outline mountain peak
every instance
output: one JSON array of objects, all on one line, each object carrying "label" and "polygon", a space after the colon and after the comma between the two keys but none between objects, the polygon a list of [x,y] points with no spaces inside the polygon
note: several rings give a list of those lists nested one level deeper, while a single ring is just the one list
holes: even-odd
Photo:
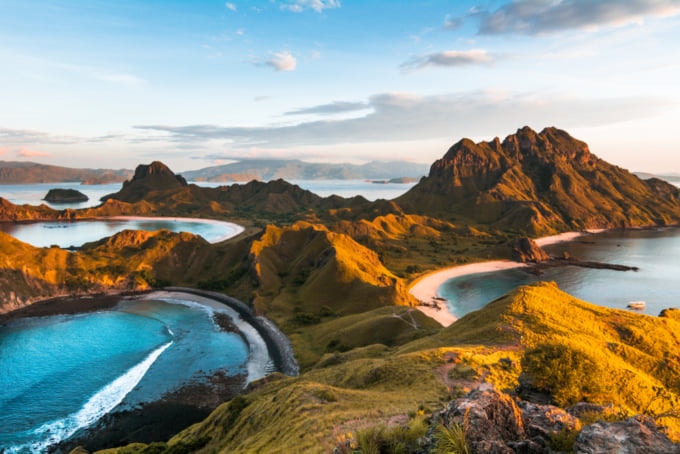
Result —
[{"label": "mountain peak", "polygon": [[153,161],[151,164],[147,165],[142,164],[137,166],[131,182],[147,178],[152,178],[157,179],[169,177],[173,178],[178,181],[180,186],[186,186],[187,184],[186,180],[180,175],[176,175],[170,168],[160,161]]},{"label": "mountain peak", "polygon": [[419,214],[461,217],[473,223],[494,223],[501,227],[518,229],[534,234],[589,228],[606,228],[677,223],[680,219],[680,191],[671,185],[657,185],[639,179],[629,172],[602,160],[590,152],[588,145],[560,129],[550,126],[538,133],[526,125],[501,141],[497,137],[489,142],[476,143],[469,139],[462,139],[452,146],[443,157],[432,165],[428,176],[396,202]]},{"label": "mountain peak", "polygon": [[177,175],[169,169],[166,165],[159,161],[155,161],[148,165],[138,165],[132,179],[124,182],[121,190],[117,193],[105,196],[101,200],[115,199],[131,203],[139,201],[146,198],[149,193],[162,191],[173,190],[188,186],[187,182],[181,175]]}]

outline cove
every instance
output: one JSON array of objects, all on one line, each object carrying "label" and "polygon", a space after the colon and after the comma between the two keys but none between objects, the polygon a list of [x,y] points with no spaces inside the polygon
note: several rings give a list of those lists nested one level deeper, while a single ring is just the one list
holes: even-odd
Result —
[{"label": "cove", "polygon": [[62,248],[79,247],[85,243],[95,241],[110,236],[127,229],[152,231],[166,229],[175,232],[188,232],[196,234],[213,243],[219,242],[237,235],[244,230],[241,226],[229,222],[196,218],[154,217],[132,217],[119,216],[108,218],[101,218],[92,220],[31,222],[27,223],[0,223],[0,231],[6,232],[19,240],[37,247],[48,247],[55,245]]},{"label": "cove", "polygon": [[518,286],[539,281],[555,281],[562,290],[585,301],[612,308],[625,309],[630,301],[646,301],[646,308],[641,312],[656,316],[663,308],[680,307],[680,259],[680,228],[671,227],[649,230],[617,230],[579,238],[574,241],[560,243],[544,247],[552,255],[560,255],[566,252],[578,259],[640,267],[638,271],[618,271],[602,269],[592,269],[569,266],[547,269],[540,277],[530,274],[520,268],[462,276],[447,281],[439,287],[438,293],[447,300],[447,306],[453,315],[461,317],[470,312],[480,309],[493,300],[506,294]]},{"label": "cove", "polygon": [[[133,412],[155,402],[171,401],[189,389],[191,399],[206,396],[205,390],[222,387],[233,396],[250,381],[264,376],[272,367],[265,343],[258,333],[233,310],[216,302],[176,292],[155,292],[132,298],[123,298],[111,309],[83,314],[45,316],[11,320],[0,328],[0,443],[6,453],[24,453],[45,452],[59,443],[83,432],[102,417]],[[236,330],[226,330],[217,314],[228,316]],[[215,396],[216,403],[225,397]]]}]

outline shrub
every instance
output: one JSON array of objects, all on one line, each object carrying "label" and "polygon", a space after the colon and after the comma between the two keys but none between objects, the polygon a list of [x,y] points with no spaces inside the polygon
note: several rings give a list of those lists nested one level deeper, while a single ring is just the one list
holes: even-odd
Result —
[{"label": "shrub", "polygon": [[561,406],[568,406],[581,401],[592,401],[593,397],[601,393],[605,382],[601,369],[584,353],[560,344],[542,344],[526,352],[522,360],[522,370],[531,377],[536,388],[550,393],[557,404]]}]

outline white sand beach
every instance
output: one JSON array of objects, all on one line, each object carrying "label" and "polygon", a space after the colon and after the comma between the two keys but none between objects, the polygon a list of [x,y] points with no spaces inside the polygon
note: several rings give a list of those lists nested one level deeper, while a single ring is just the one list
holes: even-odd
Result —
[{"label": "white sand beach", "polygon": [[[418,306],[418,309],[441,324],[446,328],[458,319],[449,312],[446,301],[442,300],[437,291],[441,285],[450,279],[467,275],[480,273],[497,271],[526,266],[522,263],[504,260],[475,263],[437,270],[423,276],[414,282],[408,291],[420,301],[429,304],[436,302],[439,308],[428,306]],[[571,241],[581,236],[593,233],[598,233],[602,230],[592,230],[579,232],[571,232],[534,239],[540,247],[567,241]]]},{"label": "white sand beach", "polygon": [[231,222],[212,219],[200,218],[170,217],[155,217],[133,216],[112,216],[110,217],[103,217],[97,218],[105,220],[107,219],[118,220],[141,221],[153,221],[157,220],[168,221],[191,222],[197,222],[209,224],[222,225],[232,230],[231,232],[211,240],[210,243],[218,243],[220,242],[236,236],[243,232],[245,228],[238,224]]}]

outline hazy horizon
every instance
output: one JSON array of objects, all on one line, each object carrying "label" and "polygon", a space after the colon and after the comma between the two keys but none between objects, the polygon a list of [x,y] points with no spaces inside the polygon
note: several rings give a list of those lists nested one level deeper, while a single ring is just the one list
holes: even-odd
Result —
[{"label": "hazy horizon", "polygon": [[675,133],[680,117],[680,48],[680,0],[546,0],[423,2],[308,0],[167,2],[27,0],[4,4],[0,24],[0,52],[4,69],[0,76],[0,93],[6,107],[0,117],[0,160],[23,160],[78,168],[130,168],[159,159],[176,172],[200,169],[235,159],[299,159],[310,162],[349,163],[396,160],[430,163],[442,157],[452,144],[465,137],[478,141],[503,138],[526,125],[537,131],[553,125],[588,143],[593,154],[628,170],[661,174],[680,172]]}]

